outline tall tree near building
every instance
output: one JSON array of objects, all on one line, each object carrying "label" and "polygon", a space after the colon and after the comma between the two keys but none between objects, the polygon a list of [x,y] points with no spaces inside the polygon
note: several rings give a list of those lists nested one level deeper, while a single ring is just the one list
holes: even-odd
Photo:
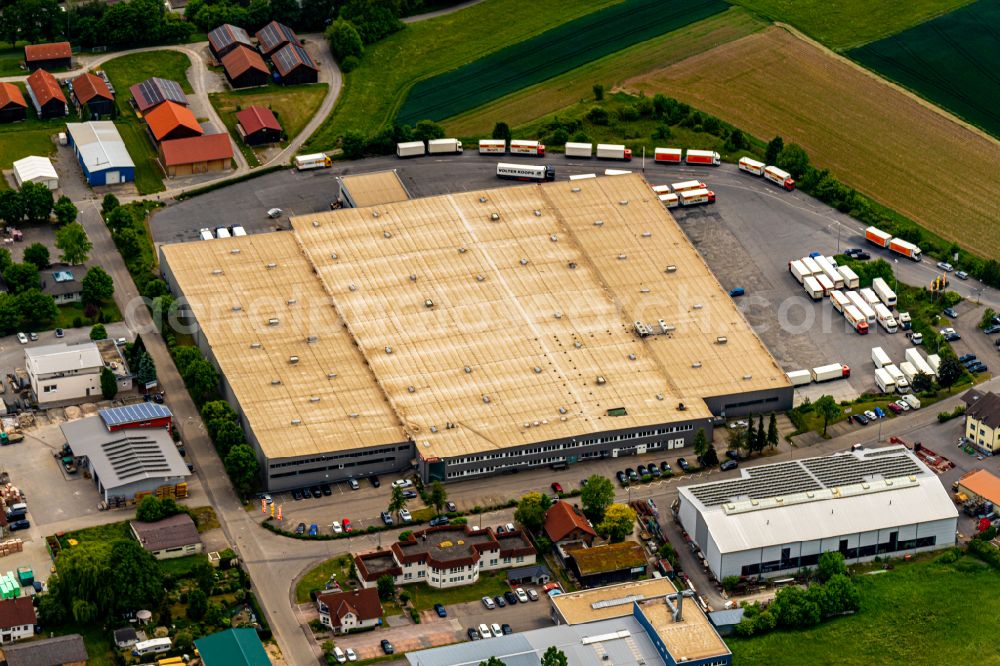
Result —
[{"label": "tall tree near building", "polygon": [[50,254],[48,249],[43,243],[34,243],[25,249],[23,256],[24,262],[32,264],[38,268],[38,270],[42,270],[48,267],[50,263]]},{"label": "tall tree near building", "polygon": [[943,359],[938,374],[938,382],[942,387],[947,388],[953,385],[961,376],[963,372],[963,368],[956,358],[952,354]]},{"label": "tall tree near building", "polygon": [[745,446],[749,456],[754,451],[756,440],[756,434],[752,415],[747,418],[748,425],[746,429]]},{"label": "tall tree near building", "polygon": [[540,530],[545,518],[545,508],[542,504],[542,495],[537,492],[529,492],[522,496],[519,501],[514,513],[515,520],[532,533],[536,533]]},{"label": "tall tree near building", "polygon": [[116,395],[118,391],[118,387],[116,378],[113,372],[109,368],[105,367],[101,369],[100,378],[100,383],[103,397],[108,400],[113,399]]},{"label": "tall tree near building", "polygon": [[604,519],[595,527],[597,532],[613,543],[621,542],[633,532],[636,518],[635,510],[624,504],[613,504],[606,510]]},{"label": "tall tree near building", "polygon": [[76,221],[78,213],[77,208],[70,198],[64,195],[59,198],[52,207],[54,213],[59,224],[64,225]]},{"label": "tall tree near building", "polygon": [[8,225],[14,226],[19,224],[23,221],[25,214],[24,204],[19,192],[12,189],[7,189],[0,192],[0,218]]},{"label": "tall tree near building", "polygon": [[104,269],[99,266],[92,266],[88,270],[81,283],[82,291],[82,296],[84,303],[100,304],[108,300],[113,296],[114,290],[113,281],[111,277]]},{"label": "tall tree near building", "polygon": [[72,265],[81,264],[86,261],[92,248],[92,244],[81,224],[74,222],[60,228],[56,233],[56,247],[62,251],[61,260]]},{"label": "tall tree near building", "polygon": [[429,502],[428,503],[435,508],[436,513],[439,515],[443,513],[445,505],[447,501],[447,492],[443,485],[440,481],[435,480],[431,485],[428,498]]},{"label": "tall tree near building", "polygon": [[706,453],[709,447],[707,439],[703,429],[700,429],[696,434],[693,444],[693,450],[697,458],[703,457]]},{"label": "tall tree near building", "polygon": [[6,268],[3,272],[3,279],[8,289],[11,294],[17,294],[32,289],[37,289],[40,285],[39,271],[37,266],[31,263],[15,263]]},{"label": "tall tree near building", "polygon": [[45,184],[30,182],[24,182],[20,194],[25,215],[29,221],[39,222],[48,221],[53,208],[54,201],[52,192]]},{"label": "tall tree near building", "polygon": [[568,666],[568,659],[564,652],[562,652],[557,646],[550,646],[543,655],[540,661],[541,666]]},{"label": "tall tree near building", "polygon": [[776,414],[772,413],[769,420],[767,436],[767,445],[773,449],[778,446],[779,440],[779,435],[776,420]]},{"label": "tall tree near building", "polygon": [[224,461],[224,466],[237,494],[244,497],[248,495],[256,484],[259,471],[259,464],[253,450],[246,444],[238,444],[231,448]]},{"label": "tall tree near building", "polygon": [[403,492],[403,488],[399,486],[393,486],[391,491],[390,500],[388,504],[387,511],[391,514],[396,513],[400,510],[406,507],[407,500]]},{"label": "tall tree near building", "polygon": [[832,396],[824,395],[815,401],[815,409],[823,419],[823,436],[826,436],[829,423],[837,418],[841,414],[841,409]]},{"label": "tall tree near building", "polygon": [[764,428],[763,416],[762,413],[759,417],[757,426],[755,448],[758,453],[762,453],[767,443],[767,434]]},{"label": "tall tree near building", "polygon": [[580,498],[584,514],[591,522],[595,524],[603,520],[606,509],[614,502],[615,490],[611,480],[604,476],[595,474],[587,479],[582,488]]},{"label": "tall tree near building", "polygon": [[114,194],[108,193],[103,197],[101,210],[102,214],[102,217],[106,218],[111,211],[120,206],[120,202]]},{"label": "tall tree near building", "polygon": [[108,335],[105,326],[99,323],[93,326],[89,334],[89,338],[94,341],[103,340],[108,338]]},{"label": "tall tree near building", "polygon": [[200,358],[191,362],[182,374],[186,386],[197,404],[201,404],[215,393],[218,388],[218,376],[217,372],[210,362]]},{"label": "tall tree near building", "polygon": [[137,378],[140,385],[144,386],[157,380],[157,376],[155,364],[152,358],[147,352],[143,352],[139,360]]}]

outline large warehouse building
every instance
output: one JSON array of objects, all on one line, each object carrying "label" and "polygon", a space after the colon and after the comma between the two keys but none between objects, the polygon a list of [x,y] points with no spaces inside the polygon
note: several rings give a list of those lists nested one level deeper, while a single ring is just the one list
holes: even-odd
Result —
[{"label": "large warehouse building", "polygon": [[398,470],[414,462],[425,480],[468,478],[518,468],[634,454],[689,445],[700,428],[711,438],[712,417],[790,408],[793,388],[683,233],[642,178],[637,175],[505,188],[383,203],[292,218],[293,231],[163,246],[161,268],[175,295],[183,295],[197,324],[196,342],[221,371],[225,395],[241,415],[250,441],[257,447],[271,491]]},{"label": "large warehouse building", "polygon": [[821,552],[840,551],[848,563],[869,561],[878,556],[892,556],[950,547],[955,544],[958,513],[938,477],[904,446],[894,446],[745,468],[738,479],[680,487],[678,514],[682,525],[700,549],[708,567],[719,580],[728,576],[773,577],[788,575],[802,568],[816,565]]}]

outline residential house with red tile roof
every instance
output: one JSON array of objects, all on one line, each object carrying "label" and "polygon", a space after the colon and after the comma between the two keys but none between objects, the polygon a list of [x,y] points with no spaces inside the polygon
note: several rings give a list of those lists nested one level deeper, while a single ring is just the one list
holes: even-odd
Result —
[{"label": "residential house with red tile roof", "polygon": [[317,595],[317,603],[321,623],[331,628],[334,633],[346,633],[352,630],[362,629],[377,626],[380,622],[384,612],[376,588],[363,588],[358,590],[331,592],[325,592]]}]

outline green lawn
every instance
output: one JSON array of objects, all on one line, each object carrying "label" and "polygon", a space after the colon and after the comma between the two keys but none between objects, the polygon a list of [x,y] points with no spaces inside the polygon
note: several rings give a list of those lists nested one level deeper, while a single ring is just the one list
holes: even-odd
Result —
[{"label": "green lawn", "polygon": [[157,154],[139,122],[134,118],[123,117],[116,121],[116,125],[131,157],[135,164],[135,184],[139,194],[146,195],[164,190],[163,173],[157,162]]},{"label": "green lawn", "polygon": [[410,604],[418,611],[431,609],[437,602],[446,605],[479,600],[484,596],[494,597],[502,594],[510,588],[506,581],[505,572],[485,572],[480,574],[479,579],[475,584],[446,589],[440,589],[432,588],[425,583],[421,583],[403,586],[401,589],[410,596]]},{"label": "green lawn", "polygon": [[[65,329],[74,328],[74,321],[77,317],[83,320],[85,328],[92,325],[88,323],[88,319],[84,313],[84,305],[81,303],[71,303],[58,306],[58,315],[51,328],[61,328]],[[100,308],[108,322],[117,322],[122,320],[122,316],[116,304],[113,301],[104,305]]]},{"label": "green lawn", "polygon": [[177,81],[187,95],[194,92],[187,78],[186,70],[192,65],[186,55],[177,51],[161,50],[162,51],[136,53],[115,58],[104,63],[102,68],[108,75],[116,90],[116,99],[120,112],[124,115],[132,115],[134,112],[129,103],[130,98],[129,87],[153,76]]},{"label": "green lawn", "polygon": [[327,84],[320,83],[298,86],[269,86],[265,88],[240,91],[231,91],[209,94],[210,100],[236,142],[241,148],[251,166],[258,166],[260,162],[253,150],[243,144],[236,129],[236,112],[243,108],[254,105],[270,108],[275,114],[287,136],[294,137],[299,134],[322,102],[328,90]]},{"label": "green lawn", "polygon": [[342,555],[324,562],[307,572],[297,584],[295,590],[296,603],[306,603],[310,601],[310,592],[324,589],[332,574],[337,573],[337,580],[342,582],[347,580],[350,569],[350,556]]},{"label": "green lawn", "polygon": [[878,2],[861,0],[732,0],[734,4],[742,6],[770,20],[788,23],[829,47],[838,50],[851,48],[886,37],[970,3],[972,0],[882,0]]},{"label": "green lawn", "polygon": [[176,580],[187,576],[195,565],[207,562],[207,558],[205,554],[196,554],[187,556],[162,560],[158,561],[158,565],[162,573],[172,575]]},{"label": "green lawn", "polygon": [[70,540],[75,540],[80,543],[87,541],[101,541],[106,542],[121,539],[131,538],[131,532],[127,520],[114,523],[104,524],[60,534],[58,537],[63,548],[71,548]]},{"label": "green lawn", "polygon": [[394,118],[411,87],[417,81],[455,68],[512,44],[531,38],[560,24],[617,3],[622,0],[487,0],[482,3],[442,17],[414,24],[378,43],[367,47],[358,68],[346,75],[344,89],[333,112],[302,148],[306,152],[331,149],[346,130],[357,130],[366,135],[373,134]]},{"label": "green lawn", "polygon": [[27,94],[24,83],[16,83],[28,104],[27,118],[23,121],[0,125],[0,169],[10,169],[14,161],[29,155],[49,156],[55,154],[57,148],[53,137],[58,133],[65,130],[66,122],[75,122],[79,119],[70,106],[70,116],[56,119],[39,120]]},{"label": "green lawn", "polygon": [[893,560],[893,570],[877,575],[861,575],[856,577],[861,593],[861,609],[857,614],[828,621],[808,631],[778,631],[751,639],[727,638],[734,664],[766,664],[770,666],[798,666],[804,664],[835,664],[842,666],[881,664],[1000,664],[1000,646],[988,622],[977,621],[1000,615],[999,574],[973,557],[962,557],[956,563],[945,564],[928,557],[909,563]]}]

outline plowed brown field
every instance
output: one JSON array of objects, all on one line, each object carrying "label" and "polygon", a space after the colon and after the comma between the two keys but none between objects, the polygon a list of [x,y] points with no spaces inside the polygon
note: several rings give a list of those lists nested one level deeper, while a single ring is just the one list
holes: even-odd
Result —
[{"label": "plowed brown field", "polygon": [[881,203],[913,219],[930,230],[984,257],[1000,257],[1000,145],[933,111],[906,94],[780,28],[773,27],[625,82],[624,87],[652,94],[661,91],[766,139],[777,135],[803,146],[817,165],[830,168],[838,178]]}]

